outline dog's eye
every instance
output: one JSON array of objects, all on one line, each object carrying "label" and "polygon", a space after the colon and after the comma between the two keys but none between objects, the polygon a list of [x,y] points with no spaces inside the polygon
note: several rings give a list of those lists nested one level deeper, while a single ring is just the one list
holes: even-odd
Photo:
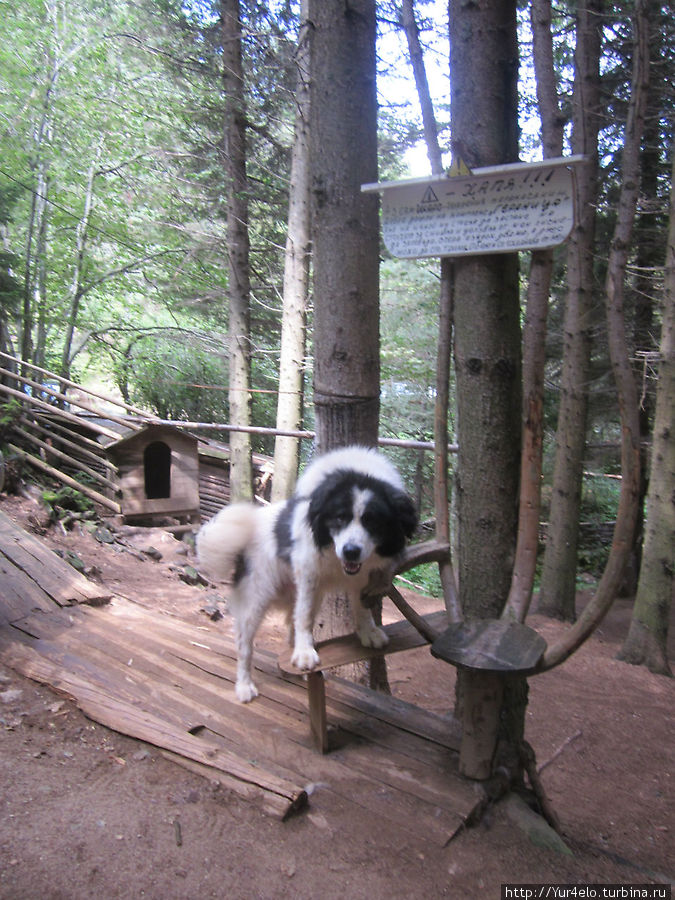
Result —
[{"label": "dog's eye", "polygon": [[350,518],[347,514],[342,514],[340,515],[335,515],[331,520],[331,528],[338,530],[344,528],[349,524]]}]

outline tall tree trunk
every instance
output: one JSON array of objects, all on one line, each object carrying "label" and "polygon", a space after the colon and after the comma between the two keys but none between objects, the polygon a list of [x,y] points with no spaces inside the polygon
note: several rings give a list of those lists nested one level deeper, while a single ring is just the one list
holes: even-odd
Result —
[{"label": "tall tree trunk", "polygon": [[[451,258],[442,258],[440,264],[439,321],[437,349],[436,390],[434,419],[435,459],[435,502],[436,538],[450,543],[450,536],[448,469],[448,435],[450,364],[451,357],[453,320],[453,270]],[[421,110],[426,146],[432,174],[439,175],[443,172],[442,154],[438,138],[438,130],[429,87],[417,23],[415,17],[413,0],[403,0],[401,11],[401,21],[406,37]],[[439,570],[447,611],[452,620],[460,618],[455,573],[449,554],[447,560],[440,564]]]},{"label": "tall tree trunk", "polygon": [[[669,77],[663,70],[663,61],[666,57],[662,15],[668,15],[665,9],[650,18],[650,36],[649,40],[650,74],[640,166],[640,204],[635,224],[633,240],[635,247],[635,274],[630,305],[634,309],[633,332],[633,347],[638,351],[655,352],[658,348],[657,340],[658,326],[655,322],[655,295],[657,291],[654,274],[663,262],[662,231],[655,212],[661,206],[660,193],[661,170],[660,121]],[[646,389],[646,378],[642,387],[639,412],[640,422],[641,474],[637,525],[634,545],[621,589],[622,594],[634,597],[637,591],[645,526],[644,512],[649,472],[649,456],[647,449],[651,439],[654,414],[654,392]]]},{"label": "tall tree trunk", "polygon": [[593,259],[598,160],[597,142],[600,119],[600,86],[599,63],[601,44],[602,0],[582,0],[577,10],[577,35],[575,59],[572,148],[574,153],[587,155],[588,163],[578,169],[576,202],[577,218],[568,247],[567,288],[564,319],[564,354],[551,505],[544,557],[539,612],[571,622],[575,617],[578,530],[585,444],[591,341],[590,333],[593,283]]},{"label": "tall tree trunk", "polygon": [[[297,76],[296,89],[296,115],[290,179],[288,223],[285,258],[278,400],[276,426],[280,431],[294,431],[300,429],[302,422],[303,390],[306,340],[306,312],[309,288],[309,276],[311,247],[310,230],[309,87],[309,60],[311,32],[307,19],[307,0],[303,0],[301,11],[301,26],[296,55]],[[299,456],[299,438],[278,435],[275,440],[274,469],[272,500],[281,500],[291,495],[297,475]]]},{"label": "tall tree trunk", "polygon": [[[314,391],[316,417],[317,451],[324,452],[351,443],[374,446],[377,442],[379,407],[379,240],[378,201],[375,195],[361,192],[361,184],[377,181],[377,116],[374,0],[309,0],[309,19],[314,30],[311,52],[311,128],[314,301]],[[338,597],[325,602],[319,625],[322,637],[354,629],[345,600]],[[371,674],[371,683],[383,679],[383,668]],[[360,679],[367,677],[361,672],[354,674]]]},{"label": "tall tree trunk", "polygon": [[672,430],[675,419],[675,159],[671,178],[670,217],[664,285],[662,325],[659,368],[647,504],[646,530],[637,592],[629,632],[617,658],[630,663],[646,665],[654,673],[672,675],[667,655],[668,626],[675,584],[675,435]]},{"label": "tall tree trunk", "polygon": [[636,387],[630,363],[630,353],[627,346],[623,306],[624,283],[628,254],[632,247],[632,232],[639,187],[639,162],[649,75],[648,28],[648,10],[645,0],[638,0],[634,17],[633,72],[622,158],[622,178],[615,229],[609,253],[605,298],[609,352],[615,381],[621,420],[621,464],[622,476],[617,518],[608,560],[596,592],[576,623],[554,644],[547,649],[542,665],[546,670],[562,662],[581,645],[601,621],[617,595],[633,543],[637,513],[640,474],[639,425]]},{"label": "tall tree trunk", "polygon": [[[517,255],[502,254],[455,260],[455,364],[458,394],[460,594],[462,607],[467,617],[499,616],[507,597],[513,559],[520,453],[521,365]],[[517,105],[516,92],[518,61],[514,0],[495,0],[467,6],[459,0],[452,0],[450,7],[452,141],[465,147],[465,161],[471,166],[497,165],[517,159]],[[486,566],[485,549],[490,546],[490,564]]]},{"label": "tall tree trunk", "polygon": [[103,149],[104,137],[100,136],[95,152],[94,158],[89,167],[85,188],[84,205],[82,215],[77,225],[76,234],[75,255],[70,292],[70,306],[66,324],[66,331],[63,345],[60,374],[65,378],[70,379],[70,370],[72,346],[79,310],[79,306],[82,295],[89,223],[93,207],[94,195],[94,182]]},{"label": "tall tree trunk", "polygon": [[[248,183],[246,167],[246,122],[242,59],[241,24],[239,0],[221,0],[221,23],[223,42],[223,76],[225,99],[225,165],[228,178],[227,231],[229,318],[228,333],[229,375],[229,407],[230,423],[241,426],[251,425],[251,384],[249,241],[248,218]],[[232,498],[238,500],[251,498],[253,493],[250,434],[242,432],[232,432],[230,438],[230,485]]]},{"label": "tall tree trunk", "polygon": [[[458,406],[459,480],[459,589],[461,606],[466,619],[500,616],[508,595],[515,545],[521,429],[521,357],[517,255],[505,254],[455,260],[455,363]],[[515,0],[490,0],[472,4],[451,0],[450,10],[452,140],[470,166],[497,165],[517,159],[517,89],[518,55]],[[515,678],[504,692],[501,720],[503,727],[497,764],[507,764],[517,778],[519,747],[523,737],[527,683]],[[458,674],[457,712],[461,710],[464,694],[476,676],[460,670]]]},{"label": "tall tree trunk", "polygon": [[346,4],[340,0],[311,0],[309,21],[313,24],[311,102],[312,189],[314,246],[314,390],[316,413],[317,449],[321,452],[349,443],[376,445],[378,433],[379,399],[379,246],[378,201],[374,194],[361,194],[361,184],[377,180],[375,25],[375,3],[371,0],[359,0]]},{"label": "tall tree trunk", "polygon": [[[543,412],[547,317],[553,262],[553,250],[540,250],[532,252],[528,282],[526,314],[523,337],[523,422],[518,534],[515,558],[507,608],[508,614],[520,622],[525,620],[531,601],[537,563],[541,501],[541,480],[543,457]],[[553,53],[550,0],[533,0],[531,11],[534,65],[539,113],[542,125],[543,154],[545,158],[562,156],[564,119],[560,111]]]}]

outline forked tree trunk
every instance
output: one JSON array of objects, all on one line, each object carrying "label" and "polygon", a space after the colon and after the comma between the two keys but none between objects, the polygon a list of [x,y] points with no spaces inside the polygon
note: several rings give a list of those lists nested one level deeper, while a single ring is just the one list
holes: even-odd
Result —
[{"label": "forked tree trunk", "polygon": [[[239,0],[221,0],[221,24],[223,40],[223,76],[225,99],[225,166],[228,179],[227,230],[229,320],[228,331],[229,379],[229,417],[232,424],[246,426],[251,424],[250,363],[250,300],[248,206],[248,184],[246,168],[246,124],[241,43],[241,28]],[[250,434],[243,432],[232,432],[230,438],[230,483],[232,500],[251,499],[253,491]]]},{"label": "forked tree trunk", "polygon": [[593,284],[593,255],[595,228],[595,204],[597,192],[597,142],[600,119],[600,79],[599,70],[602,0],[582,0],[578,7],[573,108],[572,151],[589,157],[587,163],[577,171],[576,221],[568,247],[567,288],[563,329],[564,356],[551,504],[542,577],[539,611],[556,618],[570,621],[575,618],[575,607],[578,531],[585,444],[591,341],[591,316]]},{"label": "forked tree trunk", "polygon": [[[301,12],[301,27],[296,54],[297,77],[295,98],[296,102],[295,130],[291,166],[288,223],[285,257],[278,399],[276,425],[280,431],[298,431],[302,423],[303,391],[306,344],[306,312],[309,288],[310,248],[309,93],[309,55],[312,30],[307,17],[307,0],[303,0]],[[299,458],[299,438],[279,435],[275,439],[274,471],[271,500],[281,500],[291,495],[296,480]]]}]

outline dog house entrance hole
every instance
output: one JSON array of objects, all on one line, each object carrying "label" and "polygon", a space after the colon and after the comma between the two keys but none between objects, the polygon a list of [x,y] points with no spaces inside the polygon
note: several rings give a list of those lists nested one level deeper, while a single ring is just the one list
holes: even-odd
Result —
[{"label": "dog house entrance hole", "polygon": [[144,449],[144,470],[146,499],[154,499],[171,498],[171,447],[163,441],[153,441]]}]

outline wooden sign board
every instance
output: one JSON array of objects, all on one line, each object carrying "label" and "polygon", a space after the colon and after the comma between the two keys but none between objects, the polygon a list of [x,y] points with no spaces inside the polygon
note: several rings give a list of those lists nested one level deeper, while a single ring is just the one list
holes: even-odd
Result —
[{"label": "wooden sign board", "polygon": [[362,186],[362,191],[379,191],[383,193],[382,206],[383,237],[386,247],[394,256],[404,258],[474,255],[550,248],[565,241],[574,225],[574,164],[583,161],[582,156],[539,163],[516,164],[478,169],[465,176],[429,178]]}]

